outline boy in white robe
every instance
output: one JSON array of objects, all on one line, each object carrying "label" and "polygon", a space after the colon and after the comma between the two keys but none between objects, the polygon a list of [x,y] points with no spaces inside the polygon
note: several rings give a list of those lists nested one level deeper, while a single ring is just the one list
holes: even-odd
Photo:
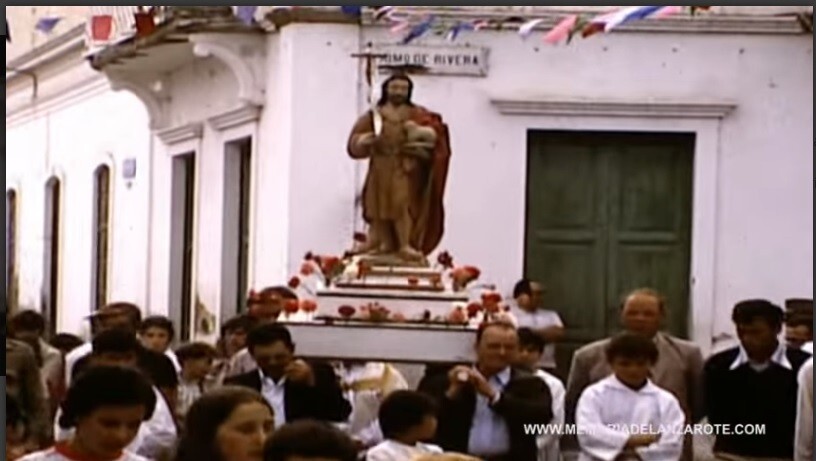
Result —
[{"label": "boy in white robe", "polygon": [[800,369],[798,376],[798,384],[797,413],[795,439],[794,461],[813,461],[813,358],[810,358]]},{"label": "boy in white robe", "polygon": [[383,437],[377,420],[377,416],[381,402],[394,391],[408,389],[408,384],[400,372],[390,364],[379,362],[359,362],[350,361],[337,364],[336,373],[340,377],[345,399],[352,404],[352,412],[349,418],[347,432],[364,447],[370,447],[382,441]]},{"label": "boy in white robe", "polygon": [[530,328],[521,328],[517,331],[519,339],[519,351],[515,366],[528,370],[544,381],[547,385],[551,393],[553,418],[550,424],[553,428],[552,433],[539,435],[536,440],[539,450],[538,461],[557,461],[561,459],[559,439],[557,432],[554,428],[564,425],[564,418],[565,386],[557,377],[539,368],[538,369],[545,346],[543,337]]},{"label": "boy in white robe", "polygon": [[612,338],[605,355],[614,374],[586,388],[578,401],[576,412],[578,439],[581,451],[578,461],[625,461],[629,460],[650,461],[677,461],[682,455],[685,417],[677,399],[670,393],[656,386],[649,380],[650,368],[657,361],[658,351],[654,341],[628,332]]},{"label": "boy in white robe", "polygon": [[422,443],[433,438],[437,429],[436,408],[434,402],[427,396],[419,392],[407,390],[400,390],[392,393],[384,400],[379,409],[378,420],[385,440],[366,452],[366,461],[409,461],[422,454],[443,453],[439,446]]}]

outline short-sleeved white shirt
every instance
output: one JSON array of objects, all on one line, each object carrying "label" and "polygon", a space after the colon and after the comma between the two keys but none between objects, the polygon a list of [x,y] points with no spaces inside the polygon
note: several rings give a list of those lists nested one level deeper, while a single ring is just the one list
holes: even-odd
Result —
[{"label": "short-sleeved white shirt", "polygon": [[[18,461],[84,461],[80,458],[72,455],[65,444],[57,444],[57,445],[48,449],[29,454],[19,459]],[[150,461],[146,458],[126,451],[114,461]]]},{"label": "short-sleeved white shirt", "polygon": [[[563,327],[563,323],[557,312],[551,310],[539,309],[533,312],[526,311],[515,304],[511,306],[511,313],[515,316],[519,328],[541,329],[554,326]],[[543,352],[540,365],[544,368],[556,368],[555,351],[555,344],[549,343],[545,345]]]}]

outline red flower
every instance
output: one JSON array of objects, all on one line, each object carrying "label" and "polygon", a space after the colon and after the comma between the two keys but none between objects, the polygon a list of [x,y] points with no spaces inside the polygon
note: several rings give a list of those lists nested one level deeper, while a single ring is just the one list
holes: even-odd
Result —
[{"label": "red flower", "polygon": [[408,284],[411,286],[417,286],[419,283],[419,279],[415,277],[409,277],[407,280]]},{"label": "red flower", "polygon": [[305,300],[300,301],[300,309],[301,309],[305,312],[309,313],[314,312],[317,310],[317,304],[316,302],[312,300],[307,299]]},{"label": "red flower", "polygon": [[500,294],[495,292],[486,292],[481,295],[482,300],[484,303],[488,303],[497,304],[501,302],[502,298]]},{"label": "red flower", "polygon": [[290,278],[288,282],[288,286],[293,289],[297,289],[301,282],[299,278],[296,276],[294,276]]},{"label": "red flower", "polygon": [[401,313],[397,312],[392,315],[390,319],[393,322],[399,323],[404,322],[407,320],[405,316]]},{"label": "red flower", "polygon": [[437,274],[433,274],[430,279],[432,286],[437,287],[442,284],[442,279],[441,275]]},{"label": "red flower", "polygon": [[473,266],[466,266],[462,269],[471,277],[471,280],[474,280],[480,277],[480,270],[477,268]]},{"label": "red flower", "polygon": [[473,302],[473,303],[468,304],[467,308],[466,308],[468,315],[469,318],[474,318],[482,310],[482,306],[478,303]]},{"label": "red flower", "polygon": [[293,299],[290,299],[285,302],[284,307],[284,311],[289,314],[293,314],[298,312],[300,308],[299,302],[298,301]]},{"label": "red flower", "polygon": [[444,251],[437,256],[437,262],[442,266],[449,269],[453,267],[453,259],[448,251]]},{"label": "red flower", "polygon": [[356,312],[356,310],[353,306],[347,305],[345,305],[338,308],[338,312],[341,316],[345,318],[349,318],[353,316]]},{"label": "red flower", "polygon": [[452,323],[467,323],[467,318],[465,313],[462,308],[458,308],[451,312],[448,316],[448,321]]}]

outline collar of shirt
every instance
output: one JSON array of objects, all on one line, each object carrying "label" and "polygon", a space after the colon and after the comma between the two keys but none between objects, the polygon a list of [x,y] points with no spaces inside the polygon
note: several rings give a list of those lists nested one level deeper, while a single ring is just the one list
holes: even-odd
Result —
[{"label": "collar of shirt", "polygon": [[614,374],[609,376],[606,382],[606,386],[610,388],[643,394],[653,394],[657,392],[657,387],[652,383],[650,379],[647,379],[646,384],[642,388],[638,389],[634,389],[620,381]]},{"label": "collar of shirt", "polygon": [[282,388],[286,381],[286,377],[282,377],[277,383],[272,378],[267,376],[259,369],[258,371],[261,381],[263,387],[271,387]]},{"label": "collar of shirt", "polygon": [[[770,358],[769,363],[774,363],[787,369],[792,370],[792,366],[787,357],[785,344],[779,341],[777,348]],[[729,369],[734,370],[739,367],[750,362],[749,356],[743,346],[739,345],[739,352],[736,359],[731,365]]]},{"label": "collar of shirt", "polygon": [[[494,382],[498,384],[503,389],[507,385],[510,380],[511,376],[511,367],[504,368],[505,369],[489,378],[487,382]],[[476,372],[481,374],[476,366],[472,367]]]}]

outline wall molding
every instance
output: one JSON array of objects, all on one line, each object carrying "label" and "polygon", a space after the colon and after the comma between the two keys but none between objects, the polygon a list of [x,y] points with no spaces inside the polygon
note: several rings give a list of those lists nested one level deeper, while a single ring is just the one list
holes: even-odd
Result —
[{"label": "wall molding", "polygon": [[156,132],[156,134],[163,143],[169,146],[201,138],[203,134],[203,122],[195,122],[180,126],[164,129]]},{"label": "wall molding", "polygon": [[246,104],[262,106],[265,101],[265,97],[263,68],[255,58],[256,54],[264,55],[265,45],[265,34],[225,34],[203,33],[190,35],[189,39],[193,44],[193,54],[199,58],[214,57],[223,62],[234,74],[238,83],[238,99]]},{"label": "wall molding", "polygon": [[240,107],[223,113],[209,118],[208,122],[214,130],[222,131],[259,120],[261,113],[261,107],[256,105],[245,105]]},{"label": "wall molding", "polygon": [[123,72],[106,71],[104,73],[108,80],[113,91],[120,91],[125,90],[131,92],[143,103],[147,110],[150,122],[149,122],[151,130],[161,130],[167,127],[168,122],[167,117],[167,107],[170,101],[169,95],[154,91],[147,82],[142,79],[137,79]]},{"label": "wall molding", "polygon": [[620,101],[553,99],[530,100],[526,99],[492,98],[491,103],[503,115],[569,116],[576,117],[645,117],[668,118],[721,119],[725,117],[736,109],[737,104],[728,102],[688,102],[666,101]]}]

